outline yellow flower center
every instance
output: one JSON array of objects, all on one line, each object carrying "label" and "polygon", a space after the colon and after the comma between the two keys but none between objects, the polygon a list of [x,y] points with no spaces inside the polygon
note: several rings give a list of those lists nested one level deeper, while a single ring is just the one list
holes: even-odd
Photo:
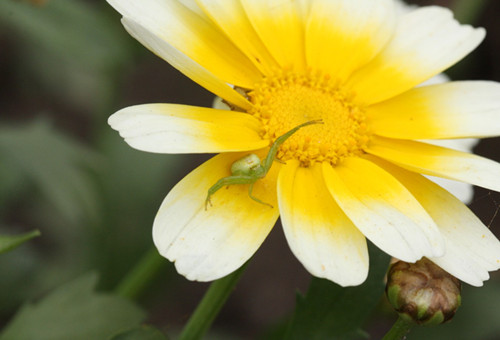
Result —
[{"label": "yellow flower center", "polygon": [[267,138],[272,142],[278,137],[295,127],[307,121],[320,119],[325,123],[310,125],[301,129],[291,136],[279,149],[277,158],[283,161],[294,159],[299,160],[302,166],[306,167],[318,162],[328,162],[335,166],[347,156],[360,155],[371,137],[365,122],[365,114],[363,108],[354,104],[352,95],[343,91],[338,85],[327,76],[311,73],[303,75],[285,71],[281,74],[266,78],[247,94],[253,104],[253,109],[248,111],[263,123],[263,138]]}]

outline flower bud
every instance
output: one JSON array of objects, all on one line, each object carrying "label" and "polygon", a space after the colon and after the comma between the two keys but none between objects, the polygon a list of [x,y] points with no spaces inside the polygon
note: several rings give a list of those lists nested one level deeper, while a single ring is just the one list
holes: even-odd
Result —
[{"label": "flower bud", "polygon": [[391,265],[388,274],[388,281],[386,287],[386,294],[391,304],[400,315],[405,320],[414,322],[418,324],[439,324],[448,321],[453,317],[461,302],[461,285],[459,280],[436,265],[426,258],[423,258],[414,264],[399,261]]}]

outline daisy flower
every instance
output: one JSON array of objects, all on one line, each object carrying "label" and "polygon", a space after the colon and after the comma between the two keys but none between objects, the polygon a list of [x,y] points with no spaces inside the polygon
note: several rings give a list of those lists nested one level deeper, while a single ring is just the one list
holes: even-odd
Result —
[{"label": "daisy flower", "polygon": [[[417,86],[462,59],[482,41],[485,35],[484,29],[459,24],[447,8],[423,7],[402,15],[396,13],[395,0],[107,0],[123,17],[122,21],[128,32],[150,50],[230,105],[231,111],[175,104],[146,104],[124,108],[110,117],[109,124],[135,149],[159,153],[220,153],[190,173],[173,188],[162,203],[153,225],[153,239],[160,253],[175,264],[177,271],[191,280],[206,281],[218,279],[237,269],[256,252],[280,216],[287,241],[293,253],[312,275],[330,280],[344,286],[357,285],[365,281],[369,268],[366,238],[389,255],[409,263],[426,257],[456,277],[472,285],[480,286],[493,270],[500,268],[500,242],[461,201],[422,175],[432,175],[500,191],[500,164],[472,154],[430,144],[422,140],[433,140],[496,136],[500,134],[500,84],[486,81],[464,81],[424,86]],[[232,163],[253,152],[263,159],[276,138],[302,123],[320,119],[324,122],[299,129],[279,147],[276,161],[267,175],[255,183],[253,195],[271,205],[260,204],[248,196],[248,185],[232,185],[217,192],[211,197],[212,207],[204,209],[208,189],[221,178],[229,176]]]}]

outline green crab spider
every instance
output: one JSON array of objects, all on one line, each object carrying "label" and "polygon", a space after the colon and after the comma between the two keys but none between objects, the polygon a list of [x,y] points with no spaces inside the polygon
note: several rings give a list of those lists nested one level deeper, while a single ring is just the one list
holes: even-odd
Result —
[{"label": "green crab spider", "polygon": [[211,207],[212,205],[210,198],[214,194],[220,189],[225,186],[240,184],[249,184],[248,193],[251,199],[261,204],[266,205],[272,208],[271,204],[264,202],[252,195],[253,187],[256,181],[265,177],[270,169],[275,159],[279,147],[291,136],[298,130],[303,127],[314,124],[322,124],[323,120],[311,120],[295,127],[276,139],[271,146],[266,157],[262,162],[256,154],[249,154],[234,162],[231,167],[231,176],[220,178],[213,186],[209,188],[205,202],[205,210],[207,210],[209,203]]}]

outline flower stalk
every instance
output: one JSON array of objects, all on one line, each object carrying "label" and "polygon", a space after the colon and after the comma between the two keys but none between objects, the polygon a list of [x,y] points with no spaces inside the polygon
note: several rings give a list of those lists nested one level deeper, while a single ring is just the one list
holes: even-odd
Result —
[{"label": "flower stalk", "polygon": [[161,268],[166,263],[164,258],[159,255],[156,248],[152,247],[142,258],[136,265],[121,281],[116,289],[116,293],[121,296],[128,298],[132,300],[137,298],[144,291]]},{"label": "flower stalk", "polygon": [[196,340],[201,339],[208,330],[239,280],[246,267],[246,264],[230,274],[212,283],[205,294],[202,300],[199,304],[181,333],[179,340]]},{"label": "flower stalk", "polygon": [[405,336],[411,329],[415,324],[410,322],[409,322],[400,316],[399,316],[397,320],[391,328],[382,339],[383,340],[396,340],[403,339]]}]

